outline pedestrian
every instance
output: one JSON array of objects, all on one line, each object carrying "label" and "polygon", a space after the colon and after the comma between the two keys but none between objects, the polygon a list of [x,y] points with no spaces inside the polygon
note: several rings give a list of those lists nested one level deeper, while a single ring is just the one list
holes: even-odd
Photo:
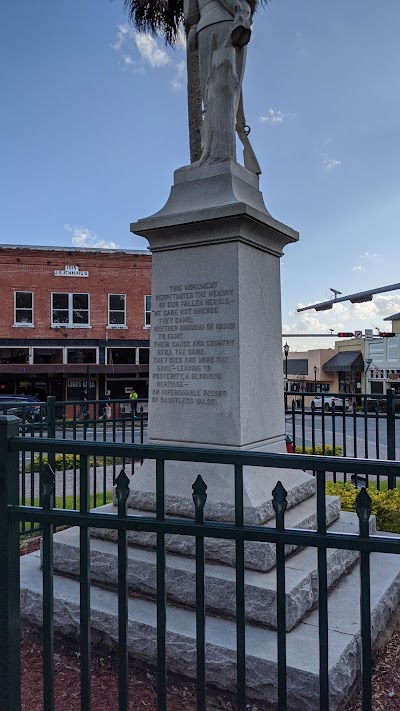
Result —
[{"label": "pedestrian", "polygon": [[[109,419],[111,418],[112,410],[111,405],[107,402],[106,402],[104,410],[105,418],[105,419]],[[111,401],[111,391],[107,388],[105,395],[105,399],[106,401]]]},{"label": "pedestrian", "polygon": [[79,399],[80,401],[78,415],[78,419],[87,419],[88,413],[88,404],[87,406],[88,397],[87,390],[83,389],[80,393]]},{"label": "pedestrian", "polygon": [[138,394],[134,388],[133,388],[128,398],[134,402],[131,403],[133,407],[133,412],[134,416],[137,416],[137,406]]}]

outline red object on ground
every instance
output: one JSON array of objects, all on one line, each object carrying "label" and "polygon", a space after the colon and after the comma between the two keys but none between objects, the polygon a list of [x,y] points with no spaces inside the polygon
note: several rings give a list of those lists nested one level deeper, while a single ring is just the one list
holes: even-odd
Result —
[{"label": "red object on ground", "polygon": [[287,453],[293,453],[293,444],[292,440],[289,435],[286,435],[286,449]]}]

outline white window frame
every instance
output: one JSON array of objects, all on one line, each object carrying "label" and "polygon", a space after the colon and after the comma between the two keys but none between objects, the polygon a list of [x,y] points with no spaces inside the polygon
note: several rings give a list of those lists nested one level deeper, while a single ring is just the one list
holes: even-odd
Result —
[{"label": "white window frame", "polygon": [[[17,328],[34,328],[34,292],[25,290],[14,290],[14,322],[13,326]],[[32,308],[31,306],[32,314],[32,323],[20,323],[16,321],[16,313],[17,309],[16,304],[16,297],[17,293],[26,293],[31,294],[32,298]]]},{"label": "white window frame", "polygon": [[[108,322],[107,329],[127,329],[127,301],[126,294],[108,293]],[[124,297],[124,324],[111,324],[110,319],[110,312],[115,310],[110,310],[110,296],[117,296]]]},{"label": "white window frame", "polygon": [[[51,292],[51,300],[50,304],[51,318],[51,328],[76,328],[80,329],[85,328],[91,328],[90,321],[91,317],[90,302],[90,293],[81,291],[73,292],[58,291],[56,292]],[[83,294],[88,296],[88,324],[74,324],[71,320],[73,316],[73,296],[79,294]],[[53,311],[55,310],[53,307],[53,297],[57,294],[68,294],[68,316],[70,320],[68,323],[53,323]]]},{"label": "white window frame", "polygon": [[[149,295],[144,295],[144,329],[148,329],[151,328],[151,294],[147,294]],[[150,297],[150,310],[146,309],[146,299]],[[149,317],[149,323],[147,323],[147,314]]]}]

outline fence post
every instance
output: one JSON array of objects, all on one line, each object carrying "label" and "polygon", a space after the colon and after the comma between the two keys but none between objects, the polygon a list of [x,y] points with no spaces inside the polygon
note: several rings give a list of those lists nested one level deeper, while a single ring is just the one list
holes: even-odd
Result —
[{"label": "fence post", "polygon": [[20,664],[20,602],[19,521],[9,521],[8,510],[8,505],[19,505],[19,455],[17,450],[13,451],[9,450],[8,442],[11,437],[18,436],[20,420],[13,416],[0,416],[0,548],[2,555],[2,572],[0,590],[0,693],[2,711],[20,711],[21,707],[20,683],[21,679]]},{"label": "fence post", "polygon": [[[387,459],[392,460],[396,460],[395,443],[395,411],[394,390],[390,388],[386,390],[387,401],[386,399],[387,419]],[[394,475],[388,475],[388,489],[392,489],[395,488],[395,479]]]}]

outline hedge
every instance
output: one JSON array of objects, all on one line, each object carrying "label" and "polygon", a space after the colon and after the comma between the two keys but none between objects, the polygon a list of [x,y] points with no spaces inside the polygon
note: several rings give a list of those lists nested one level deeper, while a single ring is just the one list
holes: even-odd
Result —
[{"label": "hedge", "polygon": [[[74,464],[78,469],[80,465],[80,455],[68,454],[55,454],[55,471],[62,471],[74,468]],[[100,456],[96,458],[96,467],[110,466],[114,464],[123,464],[123,457],[105,457]],[[35,453],[33,463],[33,472],[39,472],[41,468],[48,463],[48,455],[43,455],[41,460],[39,455]],[[31,460],[27,459],[25,466],[25,472],[28,473],[32,472]],[[88,458],[88,466],[94,466],[94,457],[92,456]]]},{"label": "hedge", "polygon": [[[377,529],[389,532],[400,533],[400,489],[386,490],[382,489],[378,490],[375,485],[371,485],[366,489],[371,499],[371,511],[376,517]],[[326,484],[326,494],[340,496],[341,506],[344,511],[355,511],[356,503],[356,498],[359,492],[357,488],[349,482],[348,483],[327,481]]]},{"label": "hedge", "polygon": [[295,453],[302,454],[313,455],[332,456],[336,455],[337,456],[342,456],[343,452],[343,447],[339,445],[335,446],[335,452],[332,445],[326,445],[324,452],[321,445],[316,445],[314,449],[311,447],[306,447],[303,451],[302,447],[298,446],[295,447]]}]

